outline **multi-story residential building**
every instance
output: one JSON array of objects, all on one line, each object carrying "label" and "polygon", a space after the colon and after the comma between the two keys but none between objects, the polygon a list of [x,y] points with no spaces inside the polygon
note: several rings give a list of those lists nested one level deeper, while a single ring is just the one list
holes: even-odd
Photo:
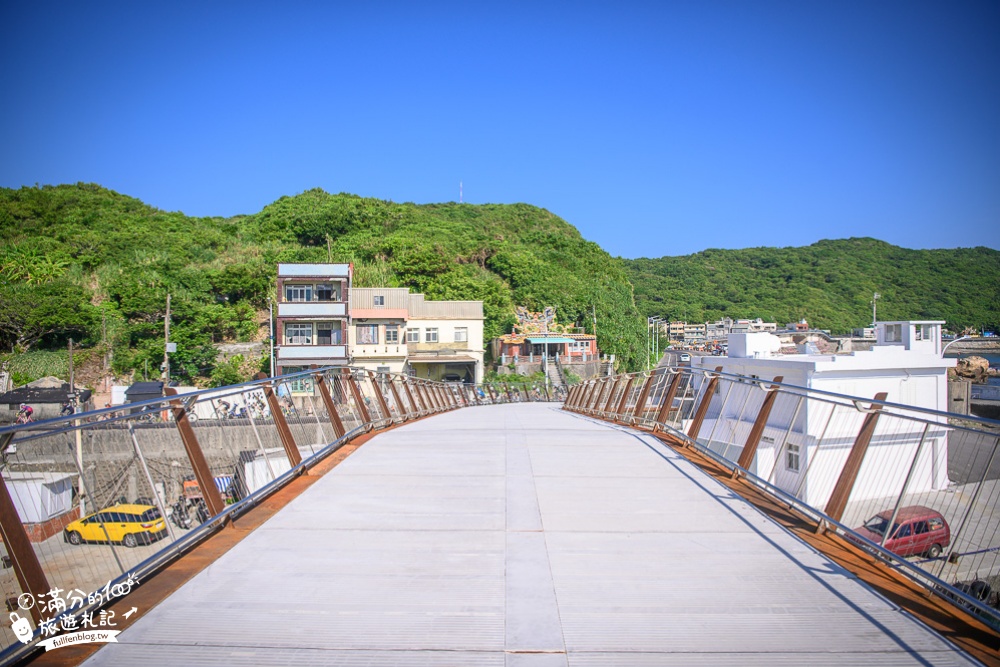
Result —
[{"label": "multi-story residential building", "polygon": [[671,321],[668,326],[668,333],[670,340],[678,341],[683,340],[686,322],[682,321]]},{"label": "multi-story residential building", "polygon": [[764,322],[760,317],[748,321],[750,333],[763,332],[774,333],[777,329],[777,324],[774,322]]},{"label": "multi-story residential building", "polygon": [[353,288],[350,297],[350,308],[352,319],[349,334],[351,364],[380,372],[402,373],[406,370],[407,354],[407,342],[405,334],[409,312],[410,293],[408,288]]},{"label": "multi-story residential building", "polygon": [[426,301],[423,294],[411,294],[407,288],[353,288],[350,299],[351,325],[349,331],[351,365],[381,372],[404,373],[433,380],[479,382],[483,376],[483,310],[481,301]]},{"label": "multi-story residential building", "polygon": [[703,323],[686,323],[684,329],[683,339],[686,344],[699,344],[705,341],[707,326]]},{"label": "multi-story residential building", "polygon": [[713,322],[706,322],[706,331],[705,335],[707,341],[725,341],[730,331],[733,324],[733,320],[729,318],[724,318]]},{"label": "multi-story residential building", "polygon": [[410,294],[409,299],[408,319],[406,325],[407,371],[417,377],[446,381],[482,382],[483,374],[484,343],[483,338],[483,301],[426,301],[423,294]]},{"label": "multi-story residential building", "polygon": [[[313,366],[347,365],[349,359],[346,332],[350,314],[348,307],[354,266],[348,263],[328,264],[278,264],[277,283],[277,306],[275,339],[275,361],[279,374],[292,373]],[[294,386],[293,391],[306,391],[308,387]]]}]

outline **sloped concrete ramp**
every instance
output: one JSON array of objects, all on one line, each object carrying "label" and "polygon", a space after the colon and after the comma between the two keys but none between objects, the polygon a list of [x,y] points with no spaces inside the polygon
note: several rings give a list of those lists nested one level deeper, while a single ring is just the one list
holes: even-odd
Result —
[{"label": "sloped concrete ramp", "polygon": [[805,545],[650,436],[566,413],[545,403],[465,408],[376,436],[252,534],[87,661],[85,665],[270,665],[555,667],[677,665],[715,666],[788,665],[968,665],[977,663]]}]

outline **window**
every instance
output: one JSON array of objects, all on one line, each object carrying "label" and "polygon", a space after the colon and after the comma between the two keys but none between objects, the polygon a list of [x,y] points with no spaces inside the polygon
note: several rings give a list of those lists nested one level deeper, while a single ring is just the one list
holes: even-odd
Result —
[{"label": "window", "polygon": [[800,469],[800,448],[798,444],[788,443],[786,450],[786,469],[798,472]]},{"label": "window", "polygon": [[285,300],[289,302],[297,302],[312,301],[312,285],[285,285]]},{"label": "window", "polygon": [[434,343],[438,342],[438,328],[429,328],[425,330],[425,343]]},{"label": "window", "polygon": [[376,372],[380,374],[386,374],[390,373],[390,369],[391,370],[389,366],[377,366]]},{"label": "window", "polygon": [[378,344],[378,325],[356,325],[357,341],[358,344]]},{"label": "window", "polygon": [[316,286],[316,299],[319,301],[334,301],[334,291],[332,285],[328,284],[320,284]]},{"label": "window", "polygon": [[373,303],[374,307],[379,308],[385,306],[385,295],[374,295],[373,298]]},{"label": "window", "polygon": [[885,342],[902,342],[902,324],[891,324],[885,326]]},{"label": "window", "polygon": [[[311,393],[312,389],[312,382],[310,376],[300,376],[291,380],[286,380],[285,383],[291,393]],[[290,375],[304,371],[305,367],[286,367],[282,373]]]},{"label": "window", "polygon": [[406,343],[420,343],[420,330],[415,328],[408,328],[406,331]]},{"label": "window", "polygon": [[316,326],[317,345],[328,345],[341,344],[341,332],[339,328],[335,327],[333,322],[318,322]]},{"label": "window", "polygon": [[468,342],[468,327],[456,327],[454,331],[454,342]]},{"label": "window", "polygon": [[309,345],[313,344],[312,335],[312,323],[303,324],[299,323],[297,324],[286,324],[285,330],[286,344],[297,345]]},{"label": "window", "polygon": [[385,344],[399,344],[399,329],[397,325],[386,325],[385,330]]}]

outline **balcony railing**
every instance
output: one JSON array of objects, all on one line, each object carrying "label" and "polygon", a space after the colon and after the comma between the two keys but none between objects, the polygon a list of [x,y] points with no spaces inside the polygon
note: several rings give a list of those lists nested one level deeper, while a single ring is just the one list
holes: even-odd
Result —
[{"label": "balcony railing", "polygon": [[[885,402],[885,393],[870,397],[846,396],[784,384],[780,378],[760,379],[722,373],[662,368],[653,372],[602,378],[572,388],[565,409],[662,431],[682,447],[693,447],[819,524],[819,529],[834,531],[934,591],[1000,629],[1000,612],[991,589],[1000,583],[1000,422]],[[871,518],[892,527],[879,533],[861,529]],[[943,520],[942,531],[927,528],[936,518]],[[924,521],[904,518],[925,513]]]},{"label": "balcony railing", "polygon": [[295,317],[325,318],[330,317],[347,317],[347,304],[339,301],[320,301],[314,300],[310,301],[282,302],[278,303],[277,316],[282,318]]}]

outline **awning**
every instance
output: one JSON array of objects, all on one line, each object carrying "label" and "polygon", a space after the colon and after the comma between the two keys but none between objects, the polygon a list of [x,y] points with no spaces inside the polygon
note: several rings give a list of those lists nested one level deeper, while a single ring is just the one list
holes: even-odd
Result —
[{"label": "awning", "polygon": [[574,339],[563,337],[551,337],[530,337],[527,339],[529,343],[535,344],[556,343],[554,344],[575,343]]},{"label": "awning", "polygon": [[456,356],[429,356],[425,357],[417,356],[410,356],[408,360],[410,364],[451,364],[476,363],[477,360],[471,357],[455,355]]}]

